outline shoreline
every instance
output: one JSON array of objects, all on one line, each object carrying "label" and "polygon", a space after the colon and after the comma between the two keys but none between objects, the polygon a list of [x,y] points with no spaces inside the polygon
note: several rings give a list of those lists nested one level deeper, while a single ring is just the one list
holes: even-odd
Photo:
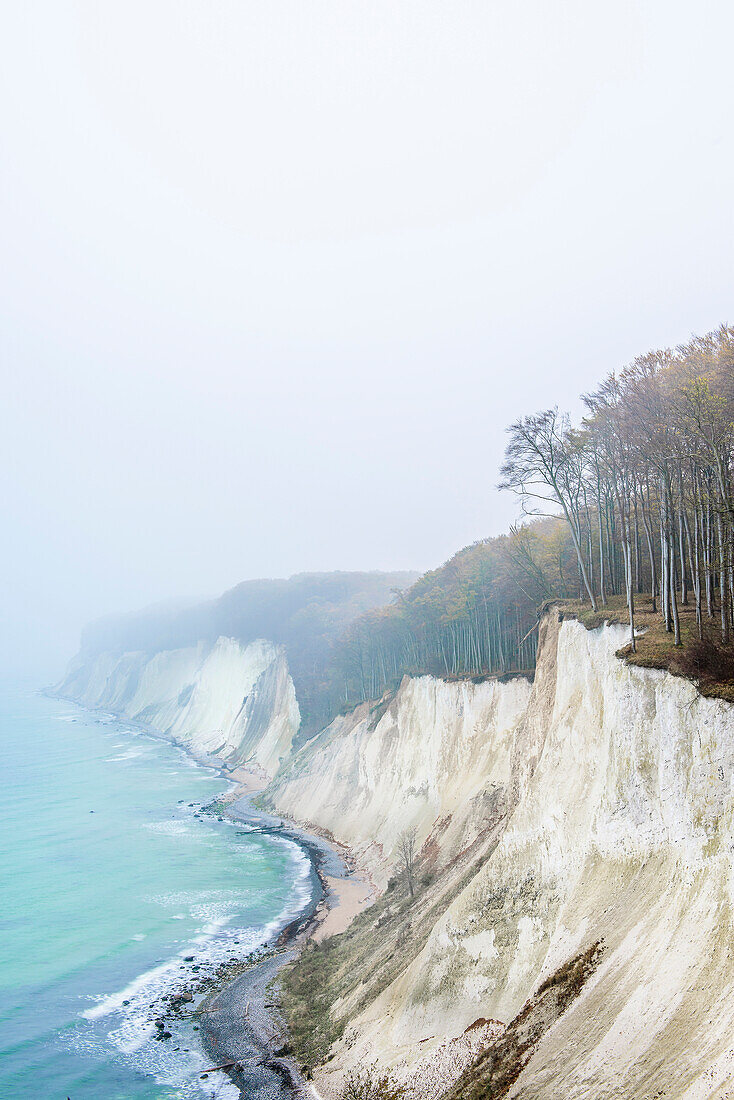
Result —
[{"label": "shoreline", "polygon": [[[191,1014],[199,1023],[198,1040],[214,1071],[225,1073],[240,1094],[240,1100],[252,1100],[252,1074],[262,1070],[272,1078],[258,1083],[270,1085],[270,1094],[281,1100],[321,1100],[315,1088],[305,1080],[290,1053],[287,1026],[267,988],[310,939],[319,942],[345,931],[359,913],[369,906],[377,895],[376,888],[349,848],[314,827],[314,832],[282,815],[276,816],[255,808],[253,798],[268,787],[270,779],[263,770],[241,765],[231,768],[213,755],[199,753],[178,738],[104,708],[91,708],[47,688],[38,693],[73,705],[101,719],[105,717],[175,746],[201,766],[216,772],[227,784],[235,784],[211,802],[220,804],[222,815],[263,834],[291,841],[306,855],[314,888],[306,905],[264,946],[268,954],[250,964],[242,959],[221,966],[214,980],[217,988],[191,987],[192,994],[204,993]],[[174,1022],[182,1005],[173,991],[170,1009],[159,1019]],[[253,1047],[261,1055],[252,1061]]]},{"label": "shoreline", "polygon": [[[366,871],[360,868],[352,850],[328,833],[311,824],[302,824],[284,815],[275,815],[254,807],[253,798],[267,788],[268,781],[247,772],[248,781],[242,784],[234,791],[225,811],[233,820],[256,826],[260,832],[290,840],[301,848],[309,858],[322,890],[322,897],[310,918],[308,927],[299,931],[299,935],[321,942],[325,939],[345,931],[356,915],[374,901],[377,895],[377,889]],[[229,774],[223,769],[223,776],[240,784],[239,768]]]},{"label": "shoreline", "polygon": [[[358,867],[350,850],[332,839],[309,831],[287,818],[256,809],[252,798],[266,787],[268,779],[241,767],[229,772],[221,766],[222,777],[238,783],[224,810],[225,815],[262,833],[293,842],[306,854],[318,885],[307,905],[278,933],[273,944],[278,954],[267,957],[242,974],[235,974],[197,1008],[202,1046],[216,1067],[231,1062],[223,1070],[240,1092],[240,1100],[249,1100],[253,1074],[262,1069],[279,1078],[278,1095],[284,1098],[318,1098],[318,1093],[302,1075],[291,1054],[287,1025],[270,988],[282,968],[295,959],[308,940],[319,942],[345,931],[356,915],[369,905],[377,895],[374,886]],[[256,1063],[244,1061],[254,1046],[262,1055]]]}]

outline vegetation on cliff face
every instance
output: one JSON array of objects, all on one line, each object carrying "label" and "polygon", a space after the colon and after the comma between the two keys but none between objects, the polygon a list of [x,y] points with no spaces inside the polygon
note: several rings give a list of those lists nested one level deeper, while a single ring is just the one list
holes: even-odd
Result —
[{"label": "vegetation on cliff face", "polygon": [[[417,897],[411,899],[406,883],[398,877],[370,908],[359,915],[344,933],[319,943],[309,942],[294,964],[286,968],[281,979],[282,1001],[298,1060],[312,1067],[326,1061],[331,1044],[342,1035],[353,1014],[371,1002],[419,952],[448,900],[443,895],[442,884],[426,880],[420,884]],[[335,1003],[342,1003],[341,1011],[333,1012]],[[353,1000],[354,989],[360,991],[357,1000]]]},{"label": "vegetation on cliff face", "polygon": [[406,1094],[406,1090],[404,1086],[396,1084],[389,1075],[381,1072],[374,1066],[364,1068],[358,1071],[350,1071],[347,1075],[341,1095],[340,1100],[403,1100]]},{"label": "vegetation on cliff face", "polygon": [[464,889],[496,846],[502,829],[498,827],[489,830],[437,872],[433,866],[430,843],[416,862],[414,892],[411,896],[406,876],[400,863],[386,891],[366,910],[360,913],[344,933],[317,943],[311,942],[282,974],[282,1001],[296,1054],[300,1062],[313,1067],[325,1062],[332,1044],[343,1035],[351,1019],[377,998],[420,953],[437,922],[455,897]]},{"label": "vegetation on cliff face", "polygon": [[501,1038],[481,1053],[446,1094],[443,1100],[499,1100],[507,1095],[532,1055],[540,1039],[559,1018],[579,993],[599,962],[603,949],[602,942],[597,942],[567,962],[542,983],[515,1018],[509,1024]]}]

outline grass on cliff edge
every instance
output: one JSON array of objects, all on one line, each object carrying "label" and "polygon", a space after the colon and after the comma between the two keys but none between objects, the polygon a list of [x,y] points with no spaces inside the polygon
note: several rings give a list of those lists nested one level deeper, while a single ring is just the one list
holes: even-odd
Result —
[{"label": "grass on cliff edge", "polygon": [[304,1065],[313,1066],[326,1060],[332,1043],[342,1036],[350,1020],[374,1001],[379,994],[398,977],[423,948],[438,920],[456,896],[465,888],[494,849],[501,834],[498,824],[504,819],[504,807],[499,805],[487,811],[486,826],[474,842],[464,849],[446,866],[434,867],[435,852],[424,850],[417,872],[415,897],[410,898],[403,876],[392,878],[385,893],[355,919],[346,931],[319,944],[309,943],[296,960],[281,972],[280,995],[296,1055]]},{"label": "grass on cliff edge", "polygon": [[[310,1067],[323,1063],[328,1056],[329,1048],[343,1033],[349,1017],[332,1011],[333,1005],[359,988],[362,992],[353,1006],[355,1012],[366,1006],[392,981],[420,950],[439,915],[435,904],[428,900],[428,880],[424,878],[419,884],[415,899],[409,898],[404,882],[392,880],[387,891],[366,910],[359,914],[345,932],[318,943],[309,942],[294,962],[282,970],[280,981],[280,998],[296,1055],[300,1062]],[[421,901],[428,902],[423,910]]]},{"label": "grass on cliff edge", "polygon": [[[720,642],[718,614],[708,620],[704,611],[704,640],[698,638],[694,603],[679,606],[682,646],[675,647],[673,634],[666,631],[663,617],[660,611],[653,612],[650,595],[640,595],[636,597],[635,618],[636,630],[645,632],[637,637],[637,651],[633,653],[628,643],[616,653],[629,664],[639,667],[665,670],[694,682],[702,695],[711,698],[719,698],[734,704],[734,645],[724,646]],[[588,604],[578,600],[553,602],[563,617],[576,619],[590,630],[607,623],[630,624],[625,597],[620,595],[611,597],[594,613]]]}]

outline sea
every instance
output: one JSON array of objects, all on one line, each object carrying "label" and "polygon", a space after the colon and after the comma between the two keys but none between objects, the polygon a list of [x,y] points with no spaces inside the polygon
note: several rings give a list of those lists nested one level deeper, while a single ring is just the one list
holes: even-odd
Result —
[{"label": "sea", "polygon": [[155,1016],[162,997],[218,963],[259,950],[308,904],[313,882],[311,863],[300,847],[289,840],[253,831],[201,810],[232,787],[219,773],[194,761],[179,747],[107,715],[90,712],[29,689],[4,688],[0,690],[0,1092],[2,1100],[200,1100],[204,1097],[232,1100],[239,1094],[222,1072],[200,1078],[210,1064],[198,1044],[195,1019],[183,1019],[166,1042],[156,1039]]}]

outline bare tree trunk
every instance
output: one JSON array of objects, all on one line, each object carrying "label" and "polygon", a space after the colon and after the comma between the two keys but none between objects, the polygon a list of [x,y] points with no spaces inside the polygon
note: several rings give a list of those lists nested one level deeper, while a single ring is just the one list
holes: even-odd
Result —
[{"label": "bare tree trunk", "polygon": [[[705,515],[704,563],[707,611],[707,617],[712,620],[714,613],[713,602],[713,565],[712,542],[713,543],[710,501],[710,497],[707,496]],[[704,520],[704,516],[702,513],[702,525]]]},{"label": "bare tree trunk", "polygon": [[599,491],[598,499],[597,518],[599,546],[600,593],[600,602],[606,605],[605,578],[605,561],[602,519],[601,500],[601,492]]},{"label": "bare tree trunk", "polygon": [[579,571],[594,613],[599,609],[596,600],[593,590],[590,584],[586,568],[584,563],[580,540],[580,531],[576,530],[574,523],[571,519],[568,512],[566,512],[578,561]]},{"label": "bare tree trunk", "polygon": [[610,514],[610,502],[608,497],[606,497],[604,510],[605,516],[605,533],[607,549],[607,560],[609,569],[610,591],[612,595],[616,594],[617,588],[616,580],[615,559],[612,534],[612,526]]},{"label": "bare tree trunk", "polygon": [[667,498],[664,483],[661,477],[660,518],[661,568],[661,599],[666,631],[672,633],[672,624],[670,604],[670,589],[671,585],[670,568],[670,557],[668,543],[668,527]]},{"label": "bare tree trunk", "polygon": [[684,512],[684,521],[691,575],[695,601],[697,630],[699,639],[703,636],[702,619],[701,580],[700,571],[699,548],[698,510],[694,495],[693,510],[694,524],[693,541],[691,537],[688,515]]},{"label": "bare tree trunk", "polygon": [[678,545],[680,566],[681,578],[681,602],[684,607],[688,604],[688,592],[685,561],[684,544],[683,513],[683,502],[681,498],[678,527]]},{"label": "bare tree trunk", "polygon": [[674,632],[674,646],[681,646],[680,622],[678,610],[676,589],[675,582],[675,562],[674,541],[671,536],[668,543],[670,556],[669,560],[670,596],[670,600]]},{"label": "bare tree trunk", "polygon": [[719,554],[719,578],[721,609],[721,636],[723,644],[728,644],[730,636],[730,623],[728,602],[727,568],[726,553],[721,515],[717,513],[717,523]]},{"label": "bare tree trunk", "polygon": [[630,620],[630,643],[632,652],[636,652],[635,626],[635,614],[632,555],[630,515],[628,509],[623,519],[624,541],[625,576],[628,612]]},{"label": "bare tree trunk", "polygon": [[415,895],[415,889],[416,837],[417,833],[415,828],[409,828],[400,833],[398,840],[398,850],[399,868],[406,880],[409,888],[411,899]]},{"label": "bare tree trunk", "polygon": [[[642,521],[647,543],[650,566],[651,590],[651,595],[652,611],[657,612],[657,590],[658,584],[654,544],[652,536],[651,524],[645,508],[645,503],[643,498],[641,510]],[[648,506],[650,495],[648,486]]]},{"label": "bare tree trunk", "polygon": [[634,510],[634,536],[635,558],[635,588],[638,595],[642,593],[642,580],[640,562],[640,541],[637,494],[633,492]]}]

